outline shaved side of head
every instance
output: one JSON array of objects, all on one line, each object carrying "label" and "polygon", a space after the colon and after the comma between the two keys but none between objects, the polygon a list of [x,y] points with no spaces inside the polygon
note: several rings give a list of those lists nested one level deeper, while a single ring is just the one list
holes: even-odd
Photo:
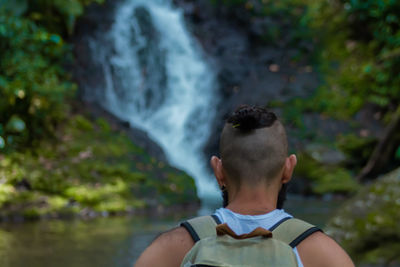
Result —
[{"label": "shaved side of head", "polygon": [[[276,118],[275,114],[259,108],[246,108],[240,109],[229,119],[225,125],[221,135],[220,146],[220,152],[223,168],[233,183],[239,186],[243,183],[250,186],[256,186],[263,181],[268,184],[279,175],[283,168],[288,151],[288,146],[286,134],[284,127]],[[247,112],[244,115],[240,113],[243,109]],[[246,111],[250,109],[250,113]]]}]

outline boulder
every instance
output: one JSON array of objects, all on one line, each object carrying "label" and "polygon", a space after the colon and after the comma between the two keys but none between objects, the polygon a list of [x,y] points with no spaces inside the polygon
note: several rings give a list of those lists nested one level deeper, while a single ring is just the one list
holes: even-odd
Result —
[{"label": "boulder", "polygon": [[377,266],[399,266],[400,262],[400,190],[400,168],[398,168],[387,174],[377,178],[375,182],[364,187],[357,195],[350,199],[346,203],[329,222],[326,229],[327,233],[335,238],[348,252],[357,263],[371,263],[380,264]]}]

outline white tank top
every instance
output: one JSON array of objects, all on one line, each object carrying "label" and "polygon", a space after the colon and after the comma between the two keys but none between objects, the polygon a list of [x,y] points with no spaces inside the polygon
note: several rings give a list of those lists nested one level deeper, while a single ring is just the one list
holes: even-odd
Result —
[{"label": "white tank top", "polygon": [[[276,209],[268,213],[260,215],[244,215],[236,213],[228,209],[224,208],[220,208],[216,210],[215,215],[220,219],[221,223],[227,223],[230,228],[238,235],[250,233],[258,227],[269,229],[282,219],[293,216],[287,213],[282,209]],[[296,256],[297,261],[299,267],[304,267],[302,263],[296,247],[293,250]]]}]

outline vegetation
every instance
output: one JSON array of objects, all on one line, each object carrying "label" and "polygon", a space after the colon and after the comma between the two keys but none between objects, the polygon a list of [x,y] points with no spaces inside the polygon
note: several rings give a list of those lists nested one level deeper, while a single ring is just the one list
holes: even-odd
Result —
[{"label": "vegetation", "polygon": [[146,208],[167,207],[178,203],[182,205],[193,203],[196,193],[193,179],[181,172],[149,156],[140,148],[134,145],[123,133],[119,133],[112,129],[105,120],[99,119],[93,123],[81,115],[73,115],[63,127],[59,127],[56,132],[56,139],[51,141],[42,140],[36,148],[23,153],[18,152],[2,155],[0,159],[0,205],[1,209],[0,217],[5,218],[9,217],[22,216],[29,218],[70,215],[78,214],[84,216],[99,213],[124,213]]},{"label": "vegetation", "polygon": [[389,266],[394,260],[399,260],[400,250],[400,227],[398,222],[400,219],[400,213],[398,212],[400,205],[400,168],[382,177],[372,184],[359,191],[355,197],[348,201],[346,205],[332,218],[327,227],[326,232],[339,241],[358,263],[365,262],[373,262],[385,266]]},{"label": "vegetation", "polygon": [[[304,16],[308,17],[308,24],[315,37],[315,64],[322,74],[324,82],[310,99],[303,101],[293,100],[293,108],[297,109],[296,115],[305,112],[317,112],[333,118],[349,121],[354,127],[354,131],[358,131],[357,122],[354,118],[361,109],[370,109],[374,115],[370,119],[373,123],[386,125],[386,129],[380,140],[370,135],[368,131],[357,135],[352,134],[338,136],[337,147],[350,156],[350,167],[357,172],[361,172],[360,179],[377,175],[380,171],[389,169],[399,164],[396,154],[400,147],[400,137],[398,133],[399,127],[399,118],[400,90],[398,86],[400,79],[397,70],[400,66],[400,54],[398,49],[400,42],[400,19],[399,15],[400,5],[399,1],[383,1],[379,0],[359,1],[339,1],[316,1],[309,5],[308,11]],[[380,159],[371,160],[375,147],[381,150],[375,151],[380,155]],[[367,170],[362,168],[368,163],[373,165]]]},{"label": "vegetation", "polygon": [[390,120],[390,116],[395,112],[400,102],[400,90],[398,86],[400,79],[398,72],[400,65],[400,18],[399,14],[400,2],[391,0],[343,1],[322,2],[314,7],[310,14],[314,19],[309,23],[318,33],[321,50],[320,54],[322,66],[327,82],[326,86],[319,89],[317,94],[318,104],[317,110],[342,118],[349,118],[370,102],[375,104],[382,113],[381,117],[385,120]]},{"label": "vegetation", "polygon": [[315,159],[307,153],[304,152],[297,155],[299,164],[296,166],[295,173],[296,177],[303,177],[310,181],[310,184],[306,191],[311,193],[320,195],[329,194],[343,194],[345,195],[356,192],[360,186],[355,180],[351,172],[346,168],[335,165],[330,165],[324,164]]},{"label": "vegetation", "polygon": [[308,6],[307,0],[282,0],[278,1],[262,0],[210,0],[215,5],[223,5],[229,9],[229,12],[236,16],[243,24],[252,24],[256,23],[260,25],[259,30],[252,33],[252,37],[258,42],[268,45],[288,47],[294,47],[298,48],[298,54],[294,56],[293,60],[299,60],[301,56],[310,52],[312,48],[308,39],[312,37],[308,22],[309,17],[305,16]]},{"label": "vegetation", "polygon": [[[376,123],[381,123],[385,128],[370,156],[358,170],[358,179],[362,181],[375,177],[380,173],[391,169],[399,163],[396,153],[400,146],[400,137],[398,133],[400,128],[400,90],[398,86],[400,79],[398,72],[400,65],[400,55],[399,51],[400,37],[400,19],[399,15],[400,3],[395,1],[368,0],[370,1],[344,1],[322,2],[314,6],[314,10],[309,12],[314,19],[310,22],[310,26],[320,37],[317,43],[319,48],[318,57],[318,63],[323,74],[325,82],[317,91],[312,100],[313,105],[310,109],[338,118],[352,121],[357,113],[363,109],[369,109],[374,114],[370,120]],[[357,137],[363,139],[368,151],[374,144],[368,131],[367,131]]]},{"label": "vegetation", "polygon": [[75,86],[67,80],[67,75],[61,67],[67,50],[62,38],[56,34],[51,34],[31,21],[27,19],[7,14],[3,9],[0,18],[0,55],[1,59],[0,64],[0,147],[9,150],[33,144],[35,140],[54,131],[57,122],[63,119],[66,111],[65,98],[73,94]]},{"label": "vegetation", "polygon": [[0,218],[21,217],[32,218],[78,214],[83,216],[102,212],[111,213],[127,212],[150,207],[163,207],[197,201],[194,181],[185,174],[149,156],[141,149],[137,147],[123,134],[111,129],[105,120],[90,121],[83,115],[72,113],[71,108],[77,86],[71,81],[69,73],[65,71],[65,66],[73,63],[71,46],[64,41],[73,31],[76,18],[83,14],[84,7],[94,2],[100,3],[104,0],[61,0],[53,1],[35,0],[31,1],[25,0],[14,1],[0,0],[0,211]]},{"label": "vegetation", "polygon": [[[399,105],[400,99],[400,90],[397,86],[400,82],[400,78],[397,71],[400,67],[400,36],[400,20],[399,16],[400,4],[395,0],[369,0],[365,1],[353,0],[314,1],[304,0],[283,0],[279,1],[259,0],[210,0],[215,4],[222,4],[247,14],[247,23],[253,23],[258,18],[268,18],[264,23],[264,31],[259,34],[263,38],[276,45],[285,40],[289,40],[288,45],[302,49],[301,44],[312,48],[311,52],[315,52],[315,64],[323,74],[325,85],[317,90],[315,98],[316,102],[311,104],[297,102],[298,106],[328,114],[335,117],[349,119],[367,103],[373,103],[382,109],[382,117],[387,113],[389,118]],[[276,33],[271,35],[271,31]]]},{"label": "vegetation", "polygon": [[67,99],[74,95],[76,87],[69,79],[69,74],[65,72],[63,66],[72,62],[71,49],[64,41],[68,33],[72,33],[75,19],[83,13],[84,7],[92,2],[102,2],[102,0],[45,1],[41,0],[30,1],[26,0],[13,1],[1,0],[0,5],[0,136],[0,148],[7,151],[34,145],[36,141],[52,134],[59,123],[64,119],[68,111]]}]

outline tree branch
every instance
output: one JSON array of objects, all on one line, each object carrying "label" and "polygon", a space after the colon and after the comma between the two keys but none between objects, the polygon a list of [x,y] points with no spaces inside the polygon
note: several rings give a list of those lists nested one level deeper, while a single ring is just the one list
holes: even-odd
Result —
[{"label": "tree branch", "polygon": [[393,115],[391,120],[389,124],[385,129],[385,131],[375,148],[369,159],[367,163],[363,168],[357,177],[357,180],[361,182],[372,179],[374,175],[378,174],[380,169],[384,167],[387,162],[390,161],[395,149],[399,145],[400,141],[400,106]]}]

